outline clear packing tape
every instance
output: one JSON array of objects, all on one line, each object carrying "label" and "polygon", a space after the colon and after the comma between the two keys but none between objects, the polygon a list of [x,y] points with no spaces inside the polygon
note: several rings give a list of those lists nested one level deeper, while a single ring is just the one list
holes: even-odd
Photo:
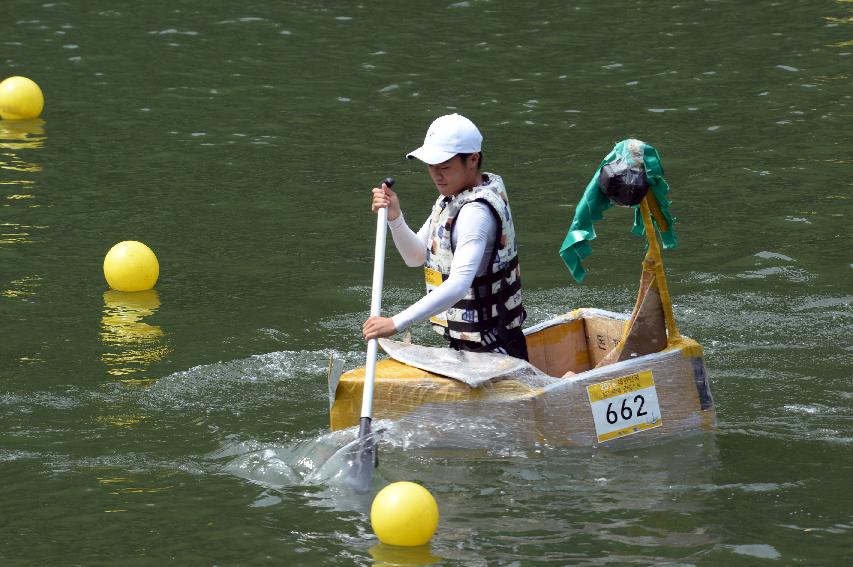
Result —
[{"label": "clear packing tape", "polygon": [[[654,428],[643,431],[636,439],[648,442],[662,435],[713,428],[715,417],[700,344],[681,336],[661,351],[598,366],[619,343],[627,317],[598,309],[579,309],[526,330],[531,363],[496,354],[494,364],[484,369],[481,359],[472,364],[459,353],[453,373],[471,373],[479,382],[476,387],[457,379],[431,372],[449,363],[454,352],[448,349],[410,345],[384,340],[382,346],[391,352],[405,353],[406,363],[390,358],[377,362],[373,409],[375,419],[390,420],[389,427],[419,446],[467,448],[528,447],[538,443],[587,447],[604,441],[591,408],[589,387],[612,380],[617,382],[648,371],[653,381],[659,409]],[[357,426],[364,380],[364,367],[336,376],[330,374],[331,426],[334,430]],[[576,374],[562,378],[569,370]]]}]

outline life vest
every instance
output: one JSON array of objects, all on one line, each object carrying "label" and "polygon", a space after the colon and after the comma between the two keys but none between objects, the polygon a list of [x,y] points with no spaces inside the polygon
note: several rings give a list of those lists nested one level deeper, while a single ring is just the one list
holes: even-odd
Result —
[{"label": "life vest", "polygon": [[475,277],[470,288],[462,299],[446,311],[433,316],[430,320],[436,332],[476,350],[493,350],[506,343],[509,330],[518,328],[518,332],[526,316],[522,303],[521,283],[515,234],[506,191],[501,176],[485,173],[486,184],[463,191],[451,198],[439,197],[431,211],[425,267],[426,286],[428,294],[449,277],[453,256],[451,236],[454,220],[464,205],[477,201],[487,203],[498,222],[498,232],[495,236],[493,257],[488,272]]}]

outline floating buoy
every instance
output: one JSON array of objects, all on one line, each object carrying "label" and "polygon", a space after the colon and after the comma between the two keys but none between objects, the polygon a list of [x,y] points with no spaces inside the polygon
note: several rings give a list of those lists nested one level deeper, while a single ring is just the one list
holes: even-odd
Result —
[{"label": "floating buoy", "polygon": [[381,490],[375,497],[371,507],[370,517],[373,530],[381,542],[387,545],[404,546],[419,546],[428,543],[437,529],[439,517],[438,507],[431,493],[417,483],[404,481],[390,484]]},{"label": "floating buoy", "polygon": [[131,292],[148,290],[154,287],[159,275],[159,264],[155,254],[149,247],[139,241],[123,241],[113,246],[105,256],[103,267],[105,278],[112,289],[125,292]]},{"label": "floating buoy", "polygon": [[13,76],[0,82],[0,118],[8,120],[23,120],[36,118],[41,114],[44,103],[43,93],[38,85],[33,81],[25,77]]}]

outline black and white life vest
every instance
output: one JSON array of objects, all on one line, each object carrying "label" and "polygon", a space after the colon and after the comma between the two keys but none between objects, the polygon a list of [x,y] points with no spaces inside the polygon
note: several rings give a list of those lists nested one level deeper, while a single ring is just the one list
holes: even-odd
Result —
[{"label": "black and white life vest", "polygon": [[475,277],[470,288],[462,299],[446,311],[433,316],[430,320],[436,332],[476,349],[502,346],[509,330],[521,327],[526,315],[523,307],[516,239],[506,191],[501,176],[485,173],[486,184],[463,191],[451,198],[439,197],[434,206],[430,218],[428,246],[425,265],[426,292],[431,292],[449,277],[453,256],[451,237],[453,224],[462,207],[471,202],[479,201],[487,204],[498,222],[498,232],[495,236],[494,253],[488,273]]}]

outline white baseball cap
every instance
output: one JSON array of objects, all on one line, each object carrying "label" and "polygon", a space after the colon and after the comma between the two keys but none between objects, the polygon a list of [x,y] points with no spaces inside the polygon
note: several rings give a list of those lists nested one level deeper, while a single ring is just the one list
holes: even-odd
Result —
[{"label": "white baseball cap", "polygon": [[460,153],[473,153],[480,152],[483,137],[472,121],[456,113],[442,116],[434,120],[427,131],[423,145],[405,156],[410,159],[416,158],[430,165],[434,165],[445,162]]}]

